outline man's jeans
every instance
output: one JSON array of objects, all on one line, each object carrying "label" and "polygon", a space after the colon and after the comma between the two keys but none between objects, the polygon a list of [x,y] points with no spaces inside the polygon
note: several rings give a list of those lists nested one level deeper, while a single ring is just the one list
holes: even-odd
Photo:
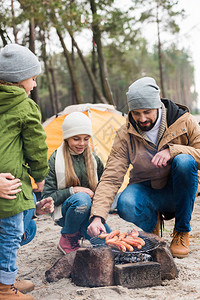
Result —
[{"label": "man's jeans", "polygon": [[[0,282],[8,285],[14,283],[17,275],[17,268],[16,264],[17,256],[17,250],[19,247],[28,243],[33,239],[36,233],[36,225],[34,220],[32,219],[35,209],[30,209],[13,216],[5,218],[0,219]],[[36,202],[35,194],[34,196],[35,202]]]},{"label": "man's jeans", "polygon": [[[71,196],[65,200],[62,206],[62,213],[63,217],[57,221],[57,224],[62,227],[61,233],[64,234],[72,234],[77,232],[80,231],[86,239],[90,240],[91,238],[87,233],[87,228],[89,225],[89,220],[91,204],[91,199],[89,195],[87,193],[81,192],[82,193],[77,193]],[[104,224],[105,227],[107,232],[111,231],[108,225]]]},{"label": "man's jeans", "polygon": [[171,173],[166,186],[161,189],[153,189],[150,182],[138,183],[129,185],[122,193],[119,198],[117,207],[119,216],[125,220],[133,223],[142,229],[147,232],[152,232],[156,226],[157,220],[157,212],[168,213],[175,213],[175,229],[180,232],[188,232],[191,230],[190,223],[196,195],[198,187],[198,176],[197,163],[191,155],[181,154],[176,156],[173,160],[171,168]]}]

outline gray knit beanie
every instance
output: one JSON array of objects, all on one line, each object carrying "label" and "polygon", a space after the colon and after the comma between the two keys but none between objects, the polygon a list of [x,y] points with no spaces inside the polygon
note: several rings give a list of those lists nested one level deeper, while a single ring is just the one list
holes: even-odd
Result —
[{"label": "gray knit beanie", "polygon": [[130,111],[140,109],[156,109],[161,107],[162,105],[160,98],[160,90],[156,83],[156,82],[153,78],[149,77],[144,77],[140,79],[139,79],[130,85],[127,94],[127,99],[129,110]]},{"label": "gray knit beanie", "polygon": [[82,134],[86,134],[90,136],[92,136],[92,124],[90,119],[84,113],[80,112],[73,112],[68,115],[65,118],[62,125],[63,136],[63,140],[64,140],[73,136]]},{"label": "gray knit beanie", "polygon": [[1,50],[0,55],[0,80],[16,83],[30,78],[37,75],[41,73],[41,66],[36,56],[27,48],[23,46],[21,46],[17,44],[8,44]]}]

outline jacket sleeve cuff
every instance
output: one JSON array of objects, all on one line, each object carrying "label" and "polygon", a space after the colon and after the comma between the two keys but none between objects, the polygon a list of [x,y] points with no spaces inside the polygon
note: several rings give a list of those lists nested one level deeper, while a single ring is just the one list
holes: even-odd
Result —
[{"label": "jacket sleeve cuff", "polygon": [[105,224],[105,219],[99,216],[95,215],[94,215],[90,217],[89,221],[90,223],[97,217],[101,218],[102,225],[103,224]]}]

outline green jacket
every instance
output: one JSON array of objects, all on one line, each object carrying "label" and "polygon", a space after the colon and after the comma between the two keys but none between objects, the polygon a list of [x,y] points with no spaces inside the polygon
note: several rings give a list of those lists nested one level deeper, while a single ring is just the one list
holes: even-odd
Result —
[{"label": "green jacket", "polygon": [[[70,187],[63,189],[58,190],[56,177],[55,168],[55,159],[57,150],[55,150],[52,154],[49,159],[49,172],[45,179],[45,186],[42,194],[42,198],[48,197],[50,196],[53,198],[55,206],[58,206],[64,202],[67,198],[71,196],[69,189]],[[88,178],[85,165],[84,157],[83,153],[79,155],[72,155],[73,166],[76,174],[79,179],[80,183],[82,187],[89,188],[89,185]],[[99,181],[102,174],[104,169],[104,168],[103,164],[99,157],[93,153],[94,156],[97,162],[97,171],[98,179]]]},{"label": "green jacket", "polygon": [[14,85],[10,86],[5,83],[0,82],[0,154],[0,173],[10,173],[21,180],[22,184],[22,191],[18,193],[16,199],[11,200],[0,198],[0,218],[3,218],[15,215],[25,210],[30,209],[35,207],[32,191],[32,187],[29,174],[34,178],[36,182],[40,182],[44,179],[48,172],[47,151],[47,146],[45,141],[46,135],[41,124],[41,117],[39,109],[36,103],[32,100],[28,98],[24,89]]}]

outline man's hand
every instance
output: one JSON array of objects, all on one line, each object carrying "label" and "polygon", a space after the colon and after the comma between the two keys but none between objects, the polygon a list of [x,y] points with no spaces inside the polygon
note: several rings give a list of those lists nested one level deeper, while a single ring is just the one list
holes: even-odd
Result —
[{"label": "man's hand", "polygon": [[83,187],[77,186],[73,187],[73,189],[74,193],[78,193],[82,192],[87,193],[90,197],[92,199],[94,195],[94,193],[91,189]]},{"label": "man's hand", "polygon": [[153,157],[152,162],[157,168],[162,168],[166,166],[171,157],[170,156],[170,151],[168,147],[167,149],[165,149],[159,152]]},{"label": "man's hand", "polygon": [[95,217],[91,223],[88,227],[87,230],[87,234],[92,237],[96,237],[97,236],[102,232],[106,233],[106,230],[102,222],[100,217]]},{"label": "man's hand", "polygon": [[37,186],[37,189],[33,189],[34,192],[42,192],[44,188],[45,180],[41,181],[43,182],[36,182]]},{"label": "man's hand", "polygon": [[36,215],[41,215],[51,213],[54,211],[54,202],[52,198],[50,197],[43,199],[40,201],[36,203]]},{"label": "man's hand", "polygon": [[21,190],[21,188],[19,188],[22,184],[19,178],[15,179],[15,177],[10,173],[0,173],[0,196],[1,198],[10,199],[14,199],[16,198],[16,194],[20,192]]}]

